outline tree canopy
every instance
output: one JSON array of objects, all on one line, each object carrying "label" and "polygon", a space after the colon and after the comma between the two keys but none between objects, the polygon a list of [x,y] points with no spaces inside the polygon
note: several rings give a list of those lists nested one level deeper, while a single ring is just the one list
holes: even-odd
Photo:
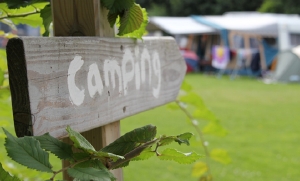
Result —
[{"label": "tree canopy", "polygon": [[256,11],[277,13],[296,14],[300,14],[300,7],[296,5],[296,0],[251,0],[253,1],[245,0],[183,0],[167,0],[163,1],[159,0],[137,0],[137,3],[141,4],[141,6],[146,8],[150,16],[178,16],[201,15],[219,15],[231,11]]},{"label": "tree canopy", "polygon": [[289,14],[300,14],[300,10],[299,1],[295,0],[265,0],[261,7],[260,7],[259,11],[264,12],[280,13]]},{"label": "tree canopy", "polygon": [[188,16],[193,14],[198,15],[213,15],[222,14],[229,11],[254,11],[258,9],[262,4],[263,0],[257,0],[253,1],[245,0],[209,0],[211,1],[203,0],[167,0],[163,1],[159,0],[137,0],[137,3],[141,4],[141,6],[146,8],[150,16],[153,15],[177,16]]}]

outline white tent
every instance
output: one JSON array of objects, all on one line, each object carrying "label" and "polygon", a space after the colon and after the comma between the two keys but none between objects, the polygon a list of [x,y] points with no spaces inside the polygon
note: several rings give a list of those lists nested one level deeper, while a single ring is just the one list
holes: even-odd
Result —
[{"label": "white tent", "polygon": [[230,31],[240,31],[249,34],[267,36],[276,36],[277,34],[277,28],[276,21],[274,18],[266,16],[261,17],[251,16],[205,16],[204,18],[208,21],[216,24]]},{"label": "white tent", "polygon": [[[300,19],[299,15],[275,14],[270,13],[248,12],[230,12],[220,16],[191,16],[198,22],[218,29],[222,31],[226,30],[231,33],[228,37],[226,34],[222,36],[224,42],[228,42],[227,38],[230,37],[230,42],[234,42],[232,38],[234,34],[239,34],[244,36],[248,40],[243,42],[249,42],[249,38],[249,37],[253,37],[259,40],[263,44],[259,44],[259,48],[261,61],[261,65],[262,69],[266,69],[272,62],[272,60],[276,51],[273,51],[274,47],[272,46],[267,46],[266,43],[261,41],[264,38],[269,37],[273,37],[277,42],[277,48],[279,52],[284,52],[282,51],[288,50],[300,44]],[[245,48],[248,49],[251,48],[245,44]],[[278,56],[280,62],[283,56]]]},{"label": "white tent", "polygon": [[278,56],[279,58],[276,69],[273,79],[277,81],[284,82],[300,82],[300,46],[299,46],[289,50],[287,50],[280,52]]},{"label": "white tent", "polygon": [[178,35],[197,34],[203,34],[216,33],[217,31],[209,26],[203,25],[197,22],[190,17],[150,17],[150,21],[149,24],[155,25],[155,26],[164,31],[172,35]]},{"label": "white tent", "polygon": [[[222,38],[227,37],[227,38],[232,37],[233,34],[240,34],[248,38],[248,40],[244,41],[246,49],[250,47],[246,45],[250,37],[253,37],[261,40],[266,37],[274,37],[277,41],[277,47],[279,52],[282,52],[290,50],[300,44],[300,19],[299,15],[274,14],[270,13],[248,12],[231,12],[218,16],[202,16],[180,17],[151,17],[149,23],[170,34],[174,35],[201,34],[212,34],[221,33]],[[261,54],[261,65],[262,69],[266,69],[270,65],[267,59],[274,56],[268,56],[266,47],[260,44],[259,50]],[[282,66],[289,56],[281,55],[278,58],[277,71],[281,70],[281,72],[291,70],[280,68]],[[232,35],[224,35],[224,30],[228,32]],[[232,38],[229,42],[233,42]]]},{"label": "white tent", "polygon": [[243,33],[250,35],[265,37],[278,37],[278,46],[279,50],[287,50],[293,47],[291,38],[290,34],[298,34],[300,37],[300,19],[299,15],[275,14],[270,13],[248,12],[230,12],[220,16],[202,16],[206,21],[210,22],[230,31],[233,31]]}]

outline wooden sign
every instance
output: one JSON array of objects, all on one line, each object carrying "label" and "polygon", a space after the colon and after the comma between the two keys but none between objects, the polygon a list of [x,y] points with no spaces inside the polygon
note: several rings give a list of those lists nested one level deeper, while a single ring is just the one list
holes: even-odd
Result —
[{"label": "wooden sign", "polygon": [[66,136],[65,129],[67,125],[80,132],[86,131],[121,119],[175,100],[177,96],[186,71],[186,65],[173,38],[168,37],[160,38],[144,38],[143,41],[130,39],[114,38],[80,37],[63,37],[43,38],[26,37],[9,40],[7,47],[7,52],[10,84],[11,88],[14,119],[17,136],[32,135],[41,135],[49,131],[52,136],[60,138]]}]

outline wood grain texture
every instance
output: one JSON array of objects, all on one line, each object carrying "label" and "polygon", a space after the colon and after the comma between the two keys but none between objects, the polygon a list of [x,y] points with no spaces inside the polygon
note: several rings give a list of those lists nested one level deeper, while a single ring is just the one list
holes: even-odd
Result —
[{"label": "wood grain texture", "polygon": [[53,24],[55,36],[96,36],[95,26],[94,9],[94,5],[92,0],[84,0],[86,1],[78,0],[62,0],[58,1],[56,0],[52,0],[52,4]]},{"label": "wood grain texture", "polygon": [[110,37],[114,37],[114,30],[108,26],[110,26],[107,20],[107,10],[100,5],[100,1],[98,0],[52,0],[53,27],[55,36],[93,36]]},{"label": "wood grain texture", "polygon": [[[30,109],[31,113],[35,118],[33,122],[33,135],[40,135],[48,132],[55,137],[62,137],[66,136],[65,128],[68,124],[77,131],[82,132],[101,126],[108,124],[121,119],[175,100],[185,73],[186,67],[185,63],[173,38],[146,38],[142,41],[135,42],[134,40],[118,38],[75,37],[45,38],[33,38],[25,37],[21,39],[24,45],[24,51],[26,60],[27,72],[28,86]],[[104,71],[104,63],[106,60],[113,61],[117,61],[121,67],[124,59],[134,59],[134,63],[140,67],[143,51],[148,50],[151,61],[155,57],[152,52],[157,52],[159,58],[161,77],[155,75],[153,67],[157,66],[152,62],[153,66],[146,66],[145,82],[140,84],[139,90],[135,81],[141,81],[140,72],[134,73],[134,78],[128,82],[128,86],[123,86],[119,87],[119,83],[123,82],[122,77],[118,77],[115,73],[115,88],[112,80],[109,75],[109,86],[105,86]],[[79,106],[72,103],[68,86],[68,71],[71,62],[75,56],[81,56],[84,63],[75,76],[76,86],[80,89],[85,91],[85,95],[83,103]],[[92,64],[97,64],[101,77],[104,86],[102,94],[95,94],[95,97],[90,97],[87,84],[87,79],[88,73]],[[133,72],[133,68],[129,62],[124,67],[125,72]],[[160,85],[159,93],[156,98],[153,94],[153,90]],[[158,83],[160,77],[162,82]],[[151,84],[149,81],[151,77]]]},{"label": "wood grain texture", "polygon": [[[116,121],[114,122],[100,127],[102,136],[102,146],[104,147],[108,145],[113,142],[120,137],[120,121]],[[122,168],[117,168],[119,169],[110,170],[117,180],[118,181],[123,181],[123,172]]]},{"label": "wood grain texture", "polygon": [[[114,29],[110,27],[106,17],[107,17],[108,11],[102,7],[99,0],[72,1],[68,0],[52,0],[51,4],[52,4],[54,28],[54,36],[82,36],[86,35],[90,36],[111,37],[115,37]],[[110,125],[104,125],[104,126],[96,128],[92,130],[80,133],[98,150],[110,143],[107,140],[113,141],[120,137],[120,127],[114,126],[112,130]],[[122,169],[118,169],[113,171],[113,175],[114,174],[118,181],[123,181]],[[67,180],[74,180],[68,177],[68,174],[64,173],[64,179]],[[71,141],[67,138],[64,138],[63,141],[67,142]],[[113,124],[120,125],[120,121],[117,121]],[[67,165],[69,164],[64,162],[63,165]],[[72,8],[70,11],[70,6]]]},{"label": "wood grain texture", "polygon": [[27,74],[26,62],[25,57],[23,44],[22,40],[18,39],[13,39],[9,41],[6,49],[7,53],[7,58],[9,61],[8,67],[9,73],[9,79],[12,101],[13,112],[14,120],[14,125],[16,134],[18,137],[25,136],[32,136],[32,120],[30,106],[28,87],[28,82],[26,74]]}]

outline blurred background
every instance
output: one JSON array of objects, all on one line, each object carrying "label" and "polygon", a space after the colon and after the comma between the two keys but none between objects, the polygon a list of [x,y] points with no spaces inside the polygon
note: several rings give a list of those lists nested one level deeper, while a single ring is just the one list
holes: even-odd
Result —
[{"label": "blurred background", "polygon": [[[207,128],[210,122],[207,118],[199,119],[199,128],[203,131],[206,147],[215,157],[208,162],[208,166],[214,181],[298,181],[300,176],[300,85],[300,6],[298,1],[294,0],[166,0],[136,0],[142,7],[147,9],[149,20],[146,36],[173,36],[176,41],[188,68],[186,74],[185,81],[192,87],[192,91],[201,97],[206,106],[206,110],[214,114],[214,119],[218,120],[218,126]],[[172,145],[182,151],[187,152],[192,150],[204,155],[205,153],[199,136],[190,121],[182,111],[174,111],[165,106],[154,109],[125,119],[121,121],[121,132],[125,133],[137,127],[152,124],[158,126],[158,135],[175,135],[185,132],[193,132],[195,135],[189,147]],[[129,167],[124,168],[124,180],[135,181],[146,180],[172,181],[203,181],[212,179],[207,176],[207,168],[200,164],[188,165],[182,165],[168,161],[162,161],[152,158],[147,161],[139,162],[131,162]],[[5,88],[9,84],[5,79],[3,83],[0,76],[0,125],[13,132],[13,124],[9,93]],[[20,36],[41,36],[42,28],[21,24],[13,26],[0,22],[0,31],[7,32]],[[0,35],[0,70],[6,70],[5,46],[9,37]],[[6,167],[12,171],[21,167],[8,161],[6,155],[0,153],[0,161],[5,161]],[[48,177],[32,172],[26,171],[29,180],[40,180]],[[60,168],[60,161],[53,157],[54,166]],[[4,141],[4,134],[0,132],[0,146]]]},{"label": "blurred background", "polygon": [[[242,180],[257,181],[294,181],[299,180],[300,172],[300,150],[299,146],[300,140],[300,117],[298,113],[300,106],[299,90],[300,70],[299,48],[300,42],[300,7],[295,0],[255,0],[251,1],[243,0],[171,0],[162,1],[154,0],[138,0],[142,7],[146,7],[150,20],[147,30],[149,36],[173,36],[176,40],[188,67],[185,79],[202,98],[209,110],[213,112],[224,128],[228,131],[227,135],[204,134],[209,150],[220,148],[227,150],[230,161],[221,163],[214,158],[209,164],[214,181],[238,181]],[[210,179],[196,172],[204,168],[198,165],[183,166],[172,163],[163,163],[151,158],[150,167],[147,162],[134,163],[129,167],[124,169],[125,180],[152,180],[150,174],[155,176],[155,180],[208,180]],[[190,124],[186,122],[186,116],[179,112],[173,112],[163,107],[133,117],[121,123],[123,131],[128,131],[136,125],[142,125],[143,121],[149,119],[157,126],[160,133],[169,132],[174,133],[180,130],[195,132]],[[197,135],[189,148],[177,148],[181,150],[190,149],[203,153],[203,149],[197,140]],[[205,127],[205,121],[199,125],[203,131]]]}]

